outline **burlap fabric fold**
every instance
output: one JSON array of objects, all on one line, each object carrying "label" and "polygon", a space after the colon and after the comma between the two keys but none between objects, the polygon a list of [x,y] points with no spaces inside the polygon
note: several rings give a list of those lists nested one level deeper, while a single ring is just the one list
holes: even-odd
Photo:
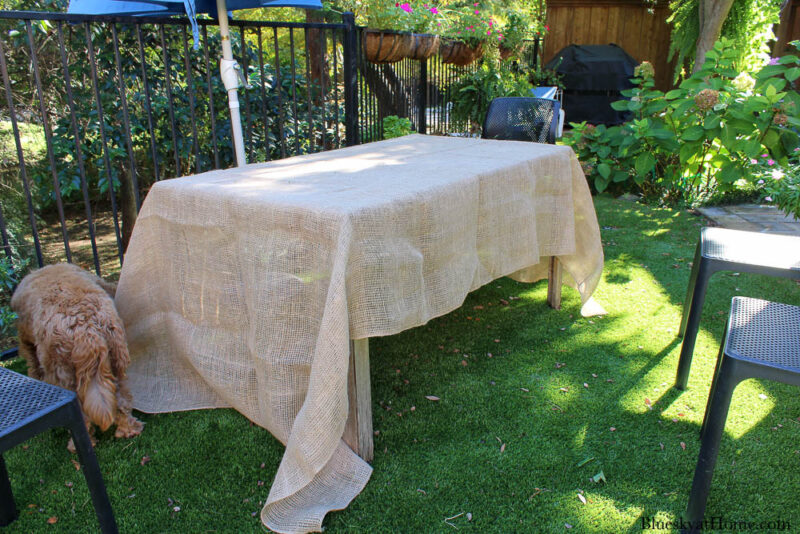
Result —
[{"label": "burlap fabric fold", "polygon": [[571,148],[530,143],[411,135],[397,139],[155,183],[144,203],[127,252],[115,300],[127,330],[132,362],[128,371],[136,408],[150,413],[231,406],[276,436],[287,447],[261,515],[264,525],[278,532],[318,531],[326,512],[344,508],[364,488],[372,469],[341,440],[348,413],[347,379],[350,339],[396,334],[460,307],[468,292],[505,274],[529,282],[546,277],[549,256],[558,256],[585,302],[600,279],[603,261],[598,225],[585,179]]}]

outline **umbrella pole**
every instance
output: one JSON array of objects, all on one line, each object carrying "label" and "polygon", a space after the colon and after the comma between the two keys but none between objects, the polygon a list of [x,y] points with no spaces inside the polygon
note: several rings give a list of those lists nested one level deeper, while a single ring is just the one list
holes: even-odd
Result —
[{"label": "umbrella pole", "polygon": [[231,125],[237,166],[242,166],[246,164],[238,96],[238,90],[239,81],[236,70],[238,66],[233,57],[228,22],[226,0],[216,0],[222,47],[222,57],[220,65],[221,78],[228,94],[228,99],[231,118]]}]

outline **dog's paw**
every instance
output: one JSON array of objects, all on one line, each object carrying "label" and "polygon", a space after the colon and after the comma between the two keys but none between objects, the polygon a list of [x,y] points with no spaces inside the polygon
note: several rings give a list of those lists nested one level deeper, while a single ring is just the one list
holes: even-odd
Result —
[{"label": "dog's paw", "polygon": [[142,432],[144,424],[133,416],[127,416],[126,420],[118,424],[115,434],[115,438],[130,438],[140,434]]}]

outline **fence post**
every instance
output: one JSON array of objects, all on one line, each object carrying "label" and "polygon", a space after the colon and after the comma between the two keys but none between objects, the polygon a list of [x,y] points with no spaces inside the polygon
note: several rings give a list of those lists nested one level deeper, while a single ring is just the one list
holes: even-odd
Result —
[{"label": "fence post", "polygon": [[354,14],[346,11],[342,16],[343,22],[346,26],[343,45],[345,116],[345,142],[347,146],[359,144],[358,131],[357,73],[357,61],[358,55],[356,30]]},{"label": "fence post", "polygon": [[428,84],[427,59],[424,59],[420,61],[420,72],[418,92],[418,100],[417,104],[418,108],[417,129],[418,134],[427,134],[427,116],[428,94]]}]

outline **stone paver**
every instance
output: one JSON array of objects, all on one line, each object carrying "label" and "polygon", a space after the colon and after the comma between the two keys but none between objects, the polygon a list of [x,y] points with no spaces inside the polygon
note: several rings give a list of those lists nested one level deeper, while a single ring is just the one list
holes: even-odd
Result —
[{"label": "stone paver", "polygon": [[698,211],[718,225],[722,227],[742,230],[800,236],[800,222],[774,206],[749,204],[734,206],[718,206],[699,208]]}]

